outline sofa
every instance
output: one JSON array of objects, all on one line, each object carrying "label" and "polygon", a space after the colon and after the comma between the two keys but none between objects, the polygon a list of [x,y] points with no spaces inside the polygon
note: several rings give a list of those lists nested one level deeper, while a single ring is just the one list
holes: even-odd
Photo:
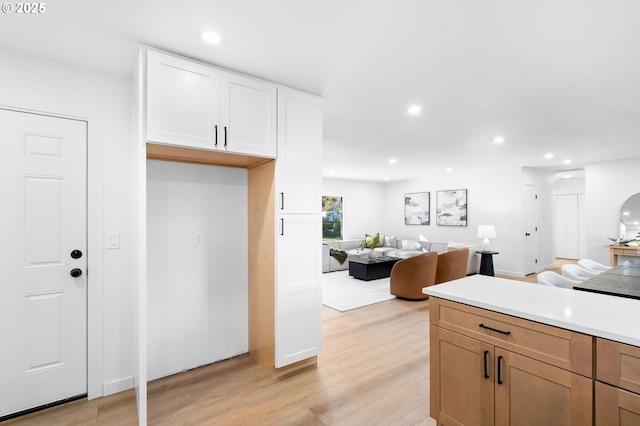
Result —
[{"label": "sofa", "polygon": [[[365,248],[365,240],[356,239],[352,240],[330,241],[324,241],[322,249],[323,269],[323,273],[349,269],[348,261],[356,259],[369,257],[372,249],[376,257],[386,256],[404,259],[419,255],[425,252],[434,251],[439,253],[463,247],[468,247],[470,252],[467,267],[467,275],[478,274],[480,267],[480,256],[475,250],[480,250],[480,246],[476,244],[470,244],[462,242],[435,242],[415,240],[397,240],[386,237],[384,245],[371,249]],[[336,259],[330,255],[330,248],[341,250],[347,253],[347,257],[342,264]]]}]

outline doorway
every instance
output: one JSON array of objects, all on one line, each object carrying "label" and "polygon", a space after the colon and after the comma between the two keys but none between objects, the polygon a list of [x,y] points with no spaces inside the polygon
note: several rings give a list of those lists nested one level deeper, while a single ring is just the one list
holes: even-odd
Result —
[{"label": "doorway", "polygon": [[3,263],[3,281],[0,287],[0,323],[5,325],[2,331],[3,349],[0,356],[0,417],[87,394],[87,123],[83,121],[0,109],[0,142],[4,148],[0,160],[0,192],[3,197],[0,215],[5,226],[4,244],[0,245],[0,257]]}]

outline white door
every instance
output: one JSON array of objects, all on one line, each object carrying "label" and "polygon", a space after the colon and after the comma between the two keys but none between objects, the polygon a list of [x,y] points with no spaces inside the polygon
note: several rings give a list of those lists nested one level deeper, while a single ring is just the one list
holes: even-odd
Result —
[{"label": "white door", "polygon": [[275,158],[276,154],[276,86],[274,85],[233,74],[220,72],[220,115],[221,127],[217,148],[231,152]]},{"label": "white door", "polygon": [[215,149],[221,145],[223,135],[219,120],[219,71],[204,65],[154,51],[147,51],[147,93],[146,97],[147,137],[148,141],[198,148]]},{"label": "white door", "polygon": [[525,269],[524,273],[527,275],[537,272],[537,200],[536,187],[533,185],[526,185],[525,204]]},{"label": "white door", "polygon": [[277,205],[279,213],[319,213],[321,208],[322,142],[322,109],[321,100],[317,97],[288,88],[280,87],[278,91],[278,151],[276,175],[278,196]]},{"label": "white door", "polygon": [[276,301],[276,356],[275,367],[279,368],[319,354],[322,346],[321,246],[321,219],[319,214],[305,214],[297,215],[289,214],[279,216],[279,232],[277,236]]},{"label": "white door", "polygon": [[0,166],[1,222],[4,228],[0,254],[2,265],[2,279],[0,283],[0,388],[0,417],[9,414],[87,393],[87,357],[86,332],[87,328],[86,227],[86,147],[87,127],[85,122],[5,110],[0,110],[0,143],[2,147]]}]

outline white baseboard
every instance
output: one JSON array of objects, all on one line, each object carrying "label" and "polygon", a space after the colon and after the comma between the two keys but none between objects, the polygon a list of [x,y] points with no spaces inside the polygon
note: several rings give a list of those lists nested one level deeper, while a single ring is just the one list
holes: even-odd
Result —
[{"label": "white baseboard", "polygon": [[113,394],[130,389],[134,388],[134,383],[133,376],[103,384],[103,396],[107,396]]}]

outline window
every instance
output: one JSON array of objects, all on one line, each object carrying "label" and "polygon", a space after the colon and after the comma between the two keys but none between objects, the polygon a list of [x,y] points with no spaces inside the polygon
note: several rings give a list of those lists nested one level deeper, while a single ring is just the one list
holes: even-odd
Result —
[{"label": "window", "polygon": [[323,240],[342,240],[342,225],[343,221],[342,212],[343,202],[341,196],[322,196],[322,226]]}]

